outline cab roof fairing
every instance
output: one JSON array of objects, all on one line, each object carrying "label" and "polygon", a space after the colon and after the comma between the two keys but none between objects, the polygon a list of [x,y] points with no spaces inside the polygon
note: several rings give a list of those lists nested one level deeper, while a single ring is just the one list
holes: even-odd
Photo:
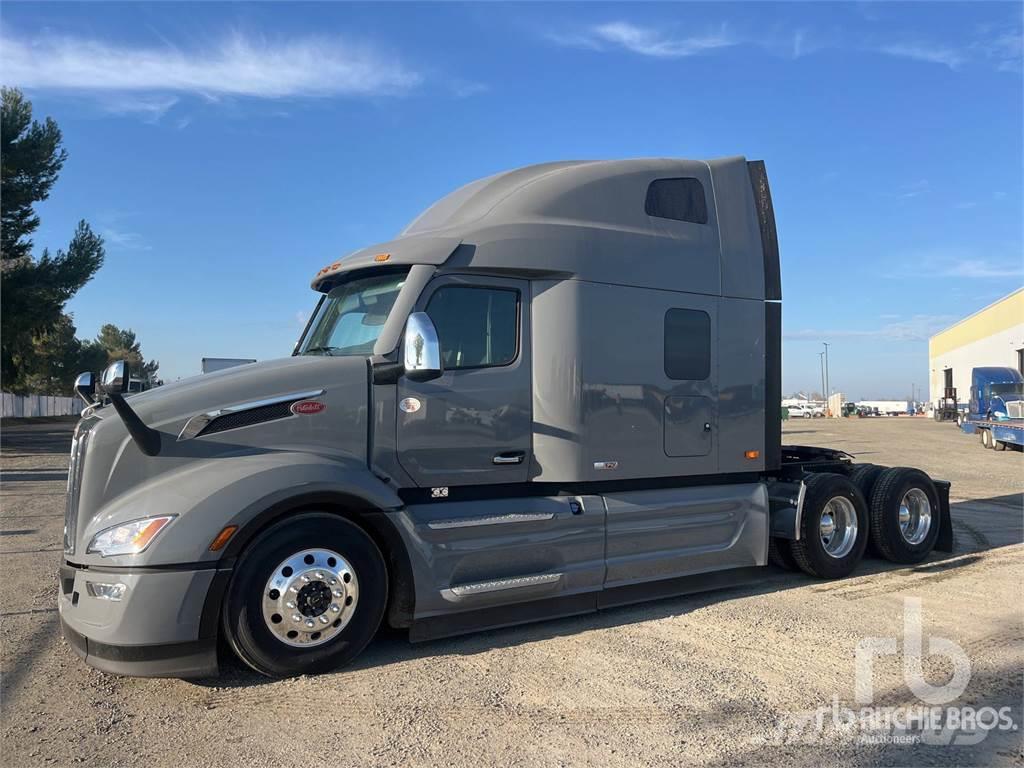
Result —
[{"label": "cab roof fairing", "polygon": [[[672,159],[558,162],[525,167],[471,182],[438,201],[415,219],[395,240],[359,250],[319,271],[311,287],[327,293],[348,272],[389,265],[423,264],[466,269],[530,274],[549,273],[582,279],[716,295],[724,294],[722,262],[726,250],[719,238],[719,194],[742,195],[742,200],[731,202],[730,224],[735,223],[735,210],[753,211],[753,196],[747,179],[742,190],[734,190],[736,176],[727,178],[729,189],[719,191],[714,185],[725,168],[747,166],[744,157],[709,162]],[[693,177],[702,181],[708,201],[708,222],[699,224],[649,216],[643,207],[649,183],[658,178]],[[743,290],[751,298],[764,298],[762,282]],[[750,227],[746,227],[742,246],[747,250]]]}]

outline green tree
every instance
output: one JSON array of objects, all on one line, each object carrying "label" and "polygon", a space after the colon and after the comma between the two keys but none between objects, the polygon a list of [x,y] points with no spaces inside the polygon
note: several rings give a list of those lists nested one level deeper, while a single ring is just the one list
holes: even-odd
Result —
[{"label": "green tree", "polygon": [[155,385],[160,383],[157,377],[159,365],[158,361],[152,360],[146,362],[141,350],[141,345],[132,329],[122,329],[113,324],[104,324],[94,344],[106,352],[107,363],[122,359],[127,361],[132,375],[137,376]]},{"label": "green tree", "polygon": [[[0,373],[5,387],[15,391],[36,391],[29,382],[46,380],[50,369],[40,362],[37,343],[41,339],[66,339],[67,328],[73,326],[63,311],[65,303],[92,278],[102,264],[105,255],[102,238],[93,233],[85,221],[80,222],[67,250],[58,250],[55,256],[45,249],[38,259],[33,259],[31,235],[40,223],[34,212],[34,204],[47,198],[67,157],[59,128],[50,117],[43,123],[32,120],[32,106],[18,89],[3,88],[0,115],[0,275],[2,279],[3,300],[0,304]],[[32,361],[44,365],[44,370],[32,370]]]}]

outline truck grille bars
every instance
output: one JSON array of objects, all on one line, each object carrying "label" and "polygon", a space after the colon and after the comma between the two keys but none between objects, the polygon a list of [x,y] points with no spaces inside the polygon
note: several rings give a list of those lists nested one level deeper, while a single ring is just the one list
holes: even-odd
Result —
[{"label": "truck grille bars", "polygon": [[73,555],[75,551],[75,542],[77,531],[78,507],[85,450],[89,431],[78,426],[72,441],[68,474],[63,542],[65,554]]}]

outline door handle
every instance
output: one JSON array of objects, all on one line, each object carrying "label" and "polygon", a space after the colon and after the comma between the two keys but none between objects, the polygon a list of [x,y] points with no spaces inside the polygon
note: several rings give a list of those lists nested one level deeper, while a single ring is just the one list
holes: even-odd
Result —
[{"label": "door handle", "polygon": [[496,465],[505,465],[518,464],[522,463],[525,454],[521,451],[498,453],[492,458],[492,463]]}]

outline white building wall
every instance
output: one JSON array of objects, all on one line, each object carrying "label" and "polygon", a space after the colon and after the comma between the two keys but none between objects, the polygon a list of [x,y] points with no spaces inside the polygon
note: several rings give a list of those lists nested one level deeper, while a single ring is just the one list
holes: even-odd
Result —
[{"label": "white building wall", "polygon": [[944,370],[950,367],[953,371],[953,385],[957,390],[959,402],[966,403],[969,399],[972,368],[990,366],[1018,367],[1017,349],[1024,348],[1024,318],[1020,324],[964,345],[943,354],[930,358],[930,378],[929,400],[934,404],[943,395],[944,385]]}]

